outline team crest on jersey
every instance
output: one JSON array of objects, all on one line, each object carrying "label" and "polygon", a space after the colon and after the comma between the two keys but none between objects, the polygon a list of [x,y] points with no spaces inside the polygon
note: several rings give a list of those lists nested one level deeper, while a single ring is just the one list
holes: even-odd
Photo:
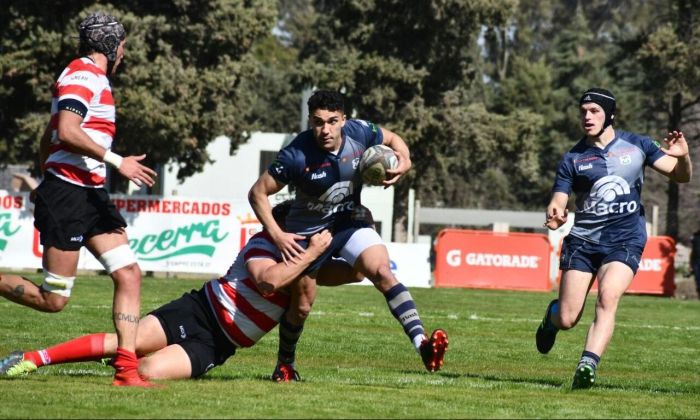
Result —
[{"label": "team crest on jersey", "polygon": [[628,165],[632,163],[632,159],[630,155],[623,155],[619,157],[620,163],[623,165]]},{"label": "team crest on jersey", "polygon": [[359,165],[360,157],[357,157],[352,160],[353,171],[357,169]]}]

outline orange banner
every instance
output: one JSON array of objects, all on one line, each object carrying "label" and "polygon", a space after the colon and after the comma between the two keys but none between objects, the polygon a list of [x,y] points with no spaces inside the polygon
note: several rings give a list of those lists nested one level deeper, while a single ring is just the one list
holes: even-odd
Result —
[{"label": "orange banner", "polygon": [[436,245],[435,287],[460,287],[547,291],[552,289],[549,281],[551,248],[547,235],[523,233],[496,233],[488,231],[445,229],[438,234]]}]

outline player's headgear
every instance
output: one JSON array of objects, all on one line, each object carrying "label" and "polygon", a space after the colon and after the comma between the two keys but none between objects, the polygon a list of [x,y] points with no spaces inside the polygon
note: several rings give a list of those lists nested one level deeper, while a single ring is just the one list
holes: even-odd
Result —
[{"label": "player's headgear", "polygon": [[616,103],[614,95],[609,90],[598,88],[592,88],[584,92],[580,99],[579,106],[588,103],[595,103],[601,107],[605,114],[605,121],[601,131],[613,124],[614,114],[615,116]]},{"label": "player's headgear", "polygon": [[80,49],[80,54],[86,54],[92,51],[98,52],[104,54],[108,60],[108,69],[107,74],[110,74],[117,57],[117,50],[120,44],[125,38],[125,30],[122,24],[113,16],[101,11],[97,11],[92,13],[80,23],[79,27]]}]

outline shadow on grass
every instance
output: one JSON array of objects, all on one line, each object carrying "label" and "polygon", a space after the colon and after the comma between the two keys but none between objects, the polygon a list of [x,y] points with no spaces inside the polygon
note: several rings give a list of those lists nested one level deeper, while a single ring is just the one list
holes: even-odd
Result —
[{"label": "shadow on grass", "polygon": [[[480,379],[486,381],[491,381],[503,383],[522,384],[545,386],[567,390],[573,392],[586,392],[586,390],[571,390],[569,381],[564,382],[551,379],[510,377],[501,377],[493,375],[476,374],[470,373],[464,374],[440,372],[435,374],[443,377],[455,379],[464,378]],[[634,392],[671,394],[696,394],[698,390],[690,389],[684,389],[654,386],[648,386],[629,384],[614,384],[598,383],[591,389],[610,390],[616,390]]]}]

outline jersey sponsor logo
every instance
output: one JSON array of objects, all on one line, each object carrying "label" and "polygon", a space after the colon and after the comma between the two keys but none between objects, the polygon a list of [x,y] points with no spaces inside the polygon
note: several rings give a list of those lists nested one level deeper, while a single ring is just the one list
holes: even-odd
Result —
[{"label": "jersey sponsor logo", "polygon": [[311,176],[311,180],[316,180],[326,178],[327,174],[326,172],[321,172],[317,173],[313,173]]},{"label": "jersey sponsor logo", "polygon": [[83,240],[83,236],[81,235],[77,236],[75,236],[70,238],[70,242],[82,242]]},{"label": "jersey sponsor logo", "polygon": [[578,170],[581,171],[588,170],[593,168],[593,165],[594,164],[590,163],[586,165],[580,165],[578,166]]},{"label": "jersey sponsor logo", "polygon": [[[482,253],[473,252],[467,253],[464,257],[464,263],[469,266],[501,267],[510,268],[520,268],[537,269],[540,257],[533,255],[520,255],[504,254]],[[447,264],[453,267],[459,267],[462,263],[462,259],[461,250],[455,249],[447,252],[446,257]]]},{"label": "jersey sponsor logo", "polygon": [[353,185],[352,181],[341,181],[343,182],[338,182],[331,186],[324,194],[319,197],[318,202],[310,202],[306,205],[308,210],[319,212],[323,214],[322,218],[328,217],[336,213],[350,211],[354,208],[354,203],[347,200],[351,198],[353,193]]},{"label": "jersey sponsor logo", "polygon": [[590,194],[583,206],[583,212],[588,213],[592,213],[598,216],[602,216],[611,214],[634,213],[638,208],[638,203],[635,201],[618,201],[619,197],[630,194],[630,189],[629,185],[625,179],[621,177],[613,175],[609,175],[598,180],[593,186]]}]

